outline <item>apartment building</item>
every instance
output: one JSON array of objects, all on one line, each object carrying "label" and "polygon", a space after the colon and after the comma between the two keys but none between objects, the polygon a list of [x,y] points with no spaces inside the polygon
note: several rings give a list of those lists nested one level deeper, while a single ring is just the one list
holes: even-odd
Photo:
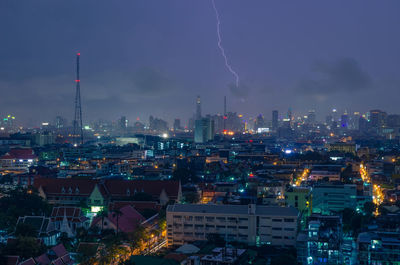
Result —
[{"label": "apartment building", "polygon": [[357,192],[355,184],[329,183],[331,184],[320,184],[313,187],[312,194],[312,212],[315,213],[327,214],[336,213],[341,211],[346,208],[356,209],[357,203]]},{"label": "apartment building", "polygon": [[250,245],[260,245],[265,244],[277,246],[294,246],[296,242],[298,211],[295,207],[264,206],[252,204],[246,205],[226,205],[204,204],[176,204],[167,206],[167,242],[168,246],[178,246],[189,242],[200,241],[205,241],[211,235],[217,234],[228,241],[237,241],[244,242]]}]

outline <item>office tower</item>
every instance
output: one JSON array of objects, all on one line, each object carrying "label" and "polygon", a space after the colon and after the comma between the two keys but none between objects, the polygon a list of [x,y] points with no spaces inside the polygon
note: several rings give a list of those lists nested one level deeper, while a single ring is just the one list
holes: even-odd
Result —
[{"label": "office tower", "polygon": [[400,115],[396,114],[392,114],[387,116],[387,126],[390,127],[400,127]]},{"label": "office tower", "polygon": [[380,110],[371,110],[370,113],[370,127],[374,129],[378,129],[383,127],[385,125],[386,121],[387,113]]},{"label": "office tower", "polygon": [[201,113],[201,103],[200,96],[197,96],[196,105],[196,114],[195,118],[196,120],[200,120],[202,116]]},{"label": "office tower", "polygon": [[368,129],[368,122],[364,117],[360,116],[359,118],[358,125],[359,131],[364,132],[366,132]]},{"label": "office tower", "polygon": [[66,119],[60,116],[57,116],[55,120],[55,127],[58,129],[64,128],[65,127],[67,123]]},{"label": "office tower", "polygon": [[346,128],[347,130],[349,123],[349,117],[346,111],[341,117],[341,128]]},{"label": "office tower", "polygon": [[254,129],[256,131],[260,128],[264,128],[265,126],[265,124],[263,116],[260,113],[256,118],[255,120]]},{"label": "office tower", "polygon": [[308,120],[307,118],[308,123],[314,125],[316,122],[316,117],[315,110],[309,110],[308,115]]},{"label": "office tower", "polygon": [[162,132],[167,132],[168,130],[168,124],[167,122],[163,120],[158,118],[153,118],[155,117],[151,116],[149,118],[149,128],[151,131]]},{"label": "office tower", "polygon": [[173,130],[176,131],[181,130],[181,124],[180,119],[175,119],[174,122],[173,126]]},{"label": "office tower", "polygon": [[127,131],[128,125],[128,121],[125,116],[123,116],[119,119],[118,124],[118,128],[119,126],[118,130],[122,133],[126,133]]},{"label": "office tower", "polygon": [[337,122],[338,120],[338,116],[337,109],[333,108],[335,109],[332,109],[332,120],[333,122]]},{"label": "office tower", "polygon": [[273,110],[272,113],[272,127],[275,131],[278,127],[278,110]]},{"label": "office tower", "polygon": [[214,126],[214,122],[212,119],[208,118],[201,118],[203,119],[196,120],[195,123],[194,139],[195,143],[204,143],[208,141],[210,141],[214,139],[215,130]]}]

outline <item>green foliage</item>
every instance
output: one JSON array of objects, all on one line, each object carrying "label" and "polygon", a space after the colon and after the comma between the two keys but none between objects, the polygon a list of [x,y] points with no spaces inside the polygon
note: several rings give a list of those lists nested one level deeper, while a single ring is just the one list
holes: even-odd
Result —
[{"label": "green foliage", "polygon": [[15,232],[15,236],[32,237],[37,237],[37,232],[34,227],[28,224],[23,223],[19,223],[16,228]]},{"label": "green foliage", "polygon": [[182,168],[178,168],[173,172],[173,176],[172,179],[175,180],[180,180],[182,184],[191,183],[195,183],[199,182],[199,178],[195,175],[194,171],[188,169]]},{"label": "green foliage", "polygon": [[207,241],[214,244],[218,247],[224,247],[226,242],[225,241],[221,236],[222,235],[216,234],[209,234],[207,237]]},{"label": "green foliage", "polygon": [[[362,227],[366,226],[369,222],[370,223],[373,218],[372,214],[366,213],[365,215],[361,213],[357,213],[354,209],[347,208],[342,211],[343,232],[351,234],[355,239],[357,237],[359,232],[360,232]],[[370,205],[366,203],[368,208]]]},{"label": "green foliage", "polygon": [[200,199],[199,194],[196,192],[188,192],[184,193],[185,202],[188,203],[198,203]]},{"label": "green foliage", "polygon": [[36,238],[30,237],[23,237],[21,236],[16,238],[15,242],[8,244],[7,245],[4,250],[4,253],[8,255],[17,255],[21,257],[22,259],[26,259],[31,257],[35,257],[40,255],[46,251],[46,247],[38,242]]},{"label": "green foliage", "polygon": [[8,192],[7,196],[0,198],[0,229],[5,229],[11,232],[15,229],[16,224],[18,217],[36,215],[49,215],[51,211],[51,206],[40,197],[37,193],[33,192],[29,193],[26,189],[19,189]]},{"label": "green foliage", "polygon": [[372,216],[376,209],[376,205],[372,202],[366,202],[363,207],[364,212],[369,216]]},{"label": "green foliage", "polygon": [[298,263],[297,262],[296,257],[287,253],[283,253],[277,256],[273,257],[272,256],[271,263],[269,264],[274,265],[292,264],[294,265]]}]

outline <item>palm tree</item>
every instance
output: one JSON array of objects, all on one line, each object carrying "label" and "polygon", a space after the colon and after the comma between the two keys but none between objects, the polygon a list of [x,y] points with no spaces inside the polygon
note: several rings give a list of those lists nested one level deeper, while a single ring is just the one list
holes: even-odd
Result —
[{"label": "palm tree", "polygon": [[117,227],[116,233],[118,236],[119,228],[119,217],[123,215],[123,214],[120,209],[116,208],[114,208],[112,212],[116,215]]},{"label": "palm tree", "polygon": [[104,226],[104,218],[107,217],[108,217],[108,212],[105,210],[101,210],[103,211],[99,212],[99,216],[100,216],[102,221],[101,228],[101,232],[103,232]]}]

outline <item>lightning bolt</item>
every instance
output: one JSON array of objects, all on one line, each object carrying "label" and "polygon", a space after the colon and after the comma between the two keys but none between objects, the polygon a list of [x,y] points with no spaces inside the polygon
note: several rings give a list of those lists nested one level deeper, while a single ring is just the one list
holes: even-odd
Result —
[{"label": "lightning bolt", "polygon": [[228,58],[225,52],[225,50],[222,44],[222,41],[220,29],[220,24],[221,24],[218,10],[215,4],[215,0],[211,0],[215,13],[217,24],[216,23],[217,35],[218,40],[217,44],[221,52],[221,54],[224,59],[225,65],[226,67],[229,71],[235,78],[235,81],[236,87],[239,87],[239,83],[240,79],[239,76],[235,70],[233,69],[228,60]]}]

